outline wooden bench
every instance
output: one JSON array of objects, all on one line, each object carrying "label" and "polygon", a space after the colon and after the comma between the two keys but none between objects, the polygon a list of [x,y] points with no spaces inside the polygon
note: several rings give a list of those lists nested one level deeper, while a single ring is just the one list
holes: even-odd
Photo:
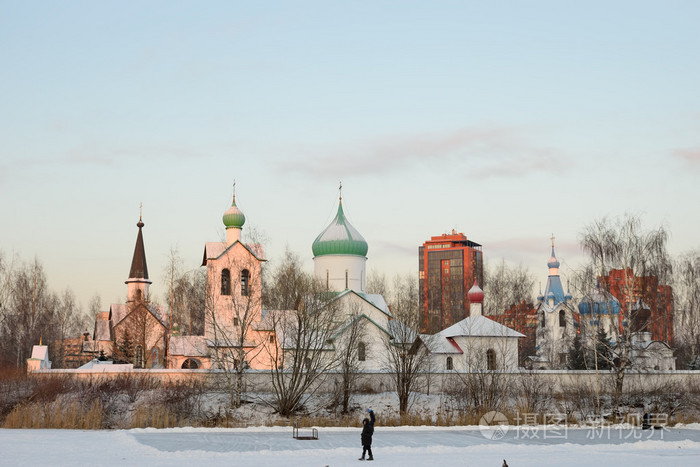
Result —
[{"label": "wooden bench", "polygon": [[318,432],[316,428],[312,428],[310,434],[304,435],[300,435],[299,433],[299,429],[296,422],[295,422],[293,426],[293,438],[299,440],[318,440]]}]

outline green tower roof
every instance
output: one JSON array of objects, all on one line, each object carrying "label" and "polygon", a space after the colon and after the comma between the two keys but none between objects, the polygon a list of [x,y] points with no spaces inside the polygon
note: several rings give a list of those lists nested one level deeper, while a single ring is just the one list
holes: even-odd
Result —
[{"label": "green tower roof", "polygon": [[234,194],[232,204],[230,208],[224,213],[223,218],[223,222],[227,229],[230,228],[242,228],[245,222],[245,217],[243,213],[236,205],[235,198]]},{"label": "green tower roof", "polygon": [[345,255],[366,256],[368,249],[368,244],[359,232],[347,221],[342,208],[342,203],[340,201],[336,217],[330,224],[315,240],[312,245],[312,249],[314,256],[334,255]]}]

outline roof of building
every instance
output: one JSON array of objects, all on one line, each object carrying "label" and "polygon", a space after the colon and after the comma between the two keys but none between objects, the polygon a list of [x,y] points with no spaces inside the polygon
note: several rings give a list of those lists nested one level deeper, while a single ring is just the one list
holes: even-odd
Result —
[{"label": "roof of building", "polygon": [[96,341],[106,341],[112,339],[110,328],[109,312],[106,316],[100,314],[96,320],[95,325],[95,330],[93,338]]},{"label": "roof of building", "polygon": [[456,344],[452,338],[443,338],[443,336],[422,334],[419,337],[430,353],[437,354],[462,354],[463,352],[461,348]]},{"label": "roof of building", "polygon": [[526,336],[516,331],[486,317],[481,315],[468,317],[441,331],[436,334],[446,338],[461,337],[524,337]]},{"label": "roof of building", "polygon": [[203,257],[202,266],[205,266],[208,260],[214,260],[221,257],[230,249],[239,244],[247,250],[259,261],[266,261],[264,258],[263,246],[259,244],[248,244],[238,241],[236,241],[230,245],[225,242],[206,242]]},{"label": "roof of building", "polygon": [[129,279],[149,279],[147,267],[145,251],[142,230],[144,224],[140,218],[137,226],[139,229],[138,233],[133,257],[129,275]]},{"label": "roof of building", "polygon": [[367,256],[368,244],[359,232],[349,223],[344,214],[341,201],[338,206],[338,210],[335,218],[323,232],[321,232],[312,244],[312,249],[314,257],[328,255],[342,255]]},{"label": "roof of building", "polygon": [[356,295],[370,304],[385,314],[389,317],[393,316],[392,315],[390,309],[384,298],[381,294],[369,294],[349,289],[339,292],[335,299],[339,299],[347,295],[352,294]]},{"label": "roof of building", "polygon": [[209,356],[209,350],[204,336],[171,336],[169,342],[169,351],[170,355],[175,356],[202,357]]},{"label": "roof of building", "polygon": [[34,345],[32,349],[31,359],[44,360],[48,360],[48,346],[44,345]]},{"label": "roof of building", "polygon": [[[127,304],[112,304],[110,307],[111,326],[116,326],[128,316],[132,312]],[[167,322],[164,308],[159,305],[154,306],[143,304],[138,306],[144,306],[163,326],[167,326]],[[105,340],[103,339],[95,339],[98,340]]]},{"label": "roof of building", "polygon": [[583,315],[593,314],[597,315],[614,314],[619,314],[621,309],[620,302],[609,292],[603,288],[599,279],[597,286],[593,289],[581,299],[578,305],[579,312]]}]

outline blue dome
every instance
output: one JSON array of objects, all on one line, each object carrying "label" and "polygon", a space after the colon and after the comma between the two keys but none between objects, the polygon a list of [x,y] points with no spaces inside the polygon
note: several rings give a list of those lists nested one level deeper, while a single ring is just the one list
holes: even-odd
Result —
[{"label": "blue dome", "polygon": [[621,309],[620,302],[611,294],[603,289],[603,288],[599,286],[594,289],[582,299],[578,306],[580,314],[585,315],[607,315],[609,314],[618,315]]}]

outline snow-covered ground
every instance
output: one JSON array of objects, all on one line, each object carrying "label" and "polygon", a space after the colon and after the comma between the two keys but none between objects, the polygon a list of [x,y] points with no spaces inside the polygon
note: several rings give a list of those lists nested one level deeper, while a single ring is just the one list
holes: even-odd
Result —
[{"label": "snow-covered ground", "polygon": [[[239,429],[214,429],[192,428],[156,430],[144,429],[104,431],[54,430],[0,430],[0,465],[17,466],[119,466],[132,465],[165,466],[193,465],[198,466],[357,466],[360,453],[360,428],[319,428],[319,440],[293,440],[291,428],[269,427]],[[487,466],[500,467],[505,459],[510,467],[531,466],[596,466],[637,467],[645,465],[692,466],[700,464],[700,425],[660,430],[642,430],[622,426],[602,429],[541,427],[522,429],[510,427],[500,439],[494,440],[493,432],[483,432],[477,427],[376,427],[373,446],[375,464],[406,467],[435,465],[448,466]]]}]

